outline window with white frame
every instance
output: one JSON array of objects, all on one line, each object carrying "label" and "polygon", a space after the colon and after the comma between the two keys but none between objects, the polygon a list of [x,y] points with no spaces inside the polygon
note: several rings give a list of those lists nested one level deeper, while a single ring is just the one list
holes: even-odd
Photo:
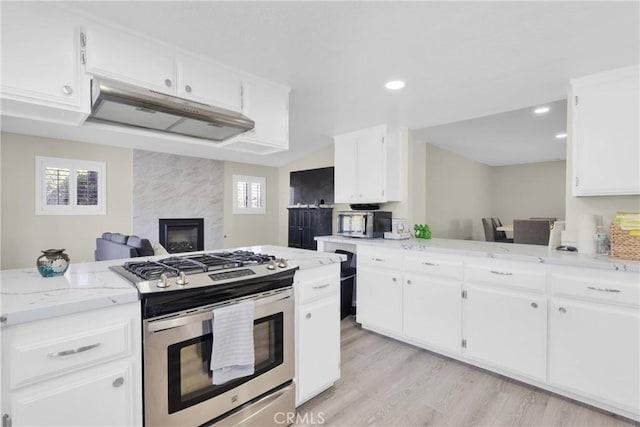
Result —
[{"label": "window with white frame", "polygon": [[36,156],[36,215],[106,215],[106,162],[101,162]]},{"label": "window with white frame", "polygon": [[264,214],[266,211],[266,178],[240,175],[233,175],[233,214]]}]

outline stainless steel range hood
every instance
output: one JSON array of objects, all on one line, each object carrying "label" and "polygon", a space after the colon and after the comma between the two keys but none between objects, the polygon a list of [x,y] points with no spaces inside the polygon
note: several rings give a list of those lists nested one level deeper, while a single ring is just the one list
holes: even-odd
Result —
[{"label": "stainless steel range hood", "polygon": [[176,97],[118,82],[107,80],[92,79],[92,110],[88,120],[93,121],[124,125],[177,134],[209,140],[215,142],[220,142],[254,128],[255,122],[240,113]]}]

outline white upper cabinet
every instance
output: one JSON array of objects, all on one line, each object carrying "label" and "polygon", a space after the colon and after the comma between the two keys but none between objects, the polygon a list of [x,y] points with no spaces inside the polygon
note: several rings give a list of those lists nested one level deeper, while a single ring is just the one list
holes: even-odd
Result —
[{"label": "white upper cabinet", "polygon": [[334,175],[335,184],[334,185],[334,195],[336,203],[349,202],[356,199],[357,195],[357,185],[358,177],[356,164],[358,151],[357,144],[358,139],[356,134],[352,133],[334,137],[335,144]]},{"label": "white upper cabinet", "polygon": [[243,77],[243,83],[242,110],[243,114],[256,122],[253,131],[246,132],[220,145],[237,150],[265,154],[285,150],[289,148],[289,88],[260,79],[249,77]]},{"label": "white upper cabinet", "polygon": [[94,75],[125,82],[164,93],[175,95],[176,75],[175,57],[171,51],[147,40],[127,33],[95,24],[86,29],[86,71]]},{"label": "white upper cabinet", "polygon": [[340,203],[380,203],[400,200],[400,188],[401,166],[400,157],[402,132],[394,133],[388,133],[386,125],[382,125],[334,137],[335,147],[335,202]]},{"label": "white upper cabinet", "polygon": [[640,153],[639,66],[633,66],[573,80],[571,81],[572,97],[572,122],[573,180],[572,187],[574,196],[622,195],[640,194],[640,169],[637,164]]},{"label": "white upper cabinet", "polygon": [[80,36],[78,22],[57,7],[45,3],[25,2],[3,2],[2,6],[1,85],[3,115],[69,123],[79,123],[88,114],[88,102],[85,103],[88,85],[85,89],[80,60]]},{"label": "white upper cabinet", "polygon": [[86,71],[93,75],[124,82],[163,93],[236,111],[241,111],[242,82],[239,75],[218,65],[195,56],[177,52],[166,46],[120,31],[95,24],[86,29]]},{"label": "white upper cabinet", "polygon": [[240,76],[233,72],[193,56],[182,56],[177,64],[177,93],[179,97],[191,99],[199,102],[206,103],[231,110],[240,112],[242,108],[242,82]]}]

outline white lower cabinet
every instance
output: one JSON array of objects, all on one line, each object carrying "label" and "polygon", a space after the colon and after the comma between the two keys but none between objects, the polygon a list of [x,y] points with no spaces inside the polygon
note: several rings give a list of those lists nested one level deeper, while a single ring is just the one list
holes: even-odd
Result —
[{"label": "white lower cabinet", "polygon": [[496,289],[481,286],[469,285],[467,289],[467,296],[463,304],[463,324],[464,354],[469,358],[542,381],[546,379],[546,356],[547,322],[546,297],[542,295],[535,295],[515,292],[510,290]]},{"label": "white lower cabinet", "polygon": [[135,412],[134,407],[136,400],[131,386],[134,382],[134,375],[141,375],[140,370],[136,370],[132,363],[114,363],[90,369],[55,380],[49,381],[20,389],[11,394],[12,426],[128,426],[139,425],[134,416]]},{"label": "white lower cabinet", "polygon": [[404,277],[403,292],[403,334],[406,338],[454,353],[460,353],[461,345],[461,282],[443,279],[426,277],[416,274],[405,273]]},{"label": "white lower cabinet", "polygon": [[318,268],[296,271],[295,282],[296,313],[295,318],[295,360],[296,406],[300,405],[333,385],[340,377],[340,264],[333,264]]},{"label": "white lower cabinet", "polygon": [[142,426],[142,378],[140,305],[136,302],[11,326],[2,329],[2,417],[13,426]]},{"label": "white lower cabinet", "polygon": [[382,250],[379,245],[357,245],[357,320],[363,327],[481,367],[640,421],[640,274],[636,272],[562,266],[407,250]]},{"label": "white lower cabinet", "polygon": [[314,392],[324,389],[333,384],[336,379],[336,371],[340,364],[339,351],[334,351],[340,340],[340,329],[339,298],[333,297],[323,299],[306,305],[297,311],[296,318],[300,328],[298,361],[297,366],[298,373],[297,380],[297,394],[300,398],[300,402],[305,401],[314,396]]},{"label": "white lower cabinet", "polygon": [[399,271],[359,265],[357,275],[357,321],[363,325],[398,335],[402,334],[403,309],[402,284],[403,274]]},{"label": "white lower cabinet", "polygon": [[552,298],[550,302],[549,324],[549,384],[579,393],[635,413],[640,412],[640,320],[637,307],[625,307],[561,298]]}]

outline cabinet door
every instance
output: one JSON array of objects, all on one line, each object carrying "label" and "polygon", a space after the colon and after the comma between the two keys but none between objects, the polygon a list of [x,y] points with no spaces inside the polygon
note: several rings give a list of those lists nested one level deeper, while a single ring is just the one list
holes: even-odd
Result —
[{"label": "cabinet door", "polygon": [[240,136],[240,139],[251,139],[284,149],[288,149],[289,141],[288,107],[289,101],[289,90],[257,79],[245,79],[243,85],[243,111],[246,116],[255,121],[255,126],[254,130]]},{"label": "cabinet door", "polygon": [[339,366],[340,362],[340,320],[339,299],[335,297],[321,299],[312,303],[302,305],[297,310],[298,333],[296,339],[297,352],[296,367],[296,405],[312,397],[320,391],[334,383],[340,376]]},{"label": "cabinet door", "polygon": [[118,363],[89,369],[70,375],[13,391],[10,396],[12,421],[13,427],[26,426],[130,426],[137,424],[135,412],[136,400],[133,377],[142,373],[134,370],[133,365]]},{"label": "cabinet door", "polygon": [[334,198],[336,203],[357,203],[357,181],[358,177],[356,167],[358,152],[357,138],[355,134],[348,134],[334,137],[334,154]]},{"label": "cabinet door", "polygon": [[456,353],[460,353],[461,347],[461,283],[453,280],[439,279],[421,275],[405,274],[403,294],[403,335],[410,339]]},{"label": "cabinet door", "polygon": [[394,334],[401,335],[402,331],[402,274],[396,271],[359,266],[357,273],[357,321],[362,324]]},{"label": "cabinet door", "polygon": [[313,221],[315,217],[314,213],[311,209],[302,211],[301,241],[301,245],[303,249],[310,249],[315,250],[316,248],[315,242],[313,238]]},{"label": "cabinet door", "polygon": [[546,298],[542,295],[535,295],[470,285],[467,291],[467,299],[463,299],[463,337],[466,341],[466,350],[462,351],[468,357],[491,365],[542,381],[546,380],[546,327]]},{"label": "cabinet door", "polygon": [[637,307],[635,309],[556,298],[550,300],[549,327],[549,382],[553,385],[576,392],[627,410],[638,414],[640,398],[640,338],[640,320]]},{"label": "cabinet door", "polygon": [[178,78],[177,95],[181,97],[239,112],[241,111],[241,96],[242,84],[240,76],[224,68],[199,59],[194,57],[183,57],[178,64]]},{"label": "cabinet door", "polygon": [[2,39],[1,50],[2,54],[1,69],[2,73],[1,86],[3,97],[17,96],[49,104],[80,107],[83,80],[80,75],[79,29],[73,20],[57,8],[43,3],[19,2],[2,2]]},{"label": "cabinet door", "polygon": [[174,54],[166,48],[139,37],[95,24],[86,30],[86,63],[85,68],[87,72],[95,75],[125,82],[164,93],[176,95],[176,76]]},{"label": "cabinet door", "polygon": [[607,195],[640,194],[640,169],[637,162],[640,156],[639,105],[640,81],[639,66],[634,66],[572,81],[573,102],[572,109],[572,146],[574,158],[573,167],[574,180],[573,185],[574,195]]},{"label": "cabinet door", "polygon": [[300,214],[300,210],[294,210],[290,209],[288,215],[288,226],[289,230],[288,239],[288,246],[290,247],[301,248],[301,233]]},{"label": "cabinet door", "polygon": [[358,133],[357,164],[356,170],[357,172],[357,198],[359,203],[379,202],[385,200],[384,186],[385,178],[384,140],[385,132],[384,127],[375,127]]}]

